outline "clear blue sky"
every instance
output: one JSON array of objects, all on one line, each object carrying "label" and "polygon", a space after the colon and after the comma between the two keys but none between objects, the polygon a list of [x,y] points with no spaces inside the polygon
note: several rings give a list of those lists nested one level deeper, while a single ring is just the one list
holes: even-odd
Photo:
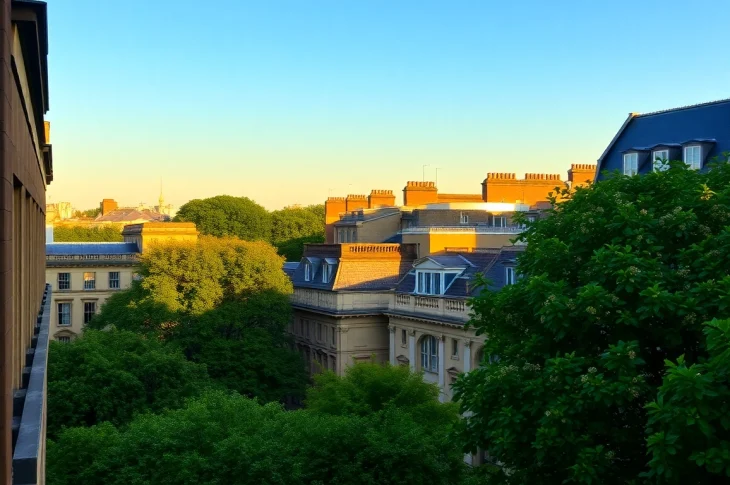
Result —
[{"label": "clear blue sky", "polygon": [[727,61],[729,1],[500,2],[485,0],[288,0],[149,1],[49,0],[49,46],[50,98],[55,180],[49,188],[51,202],[68,201],[80,209],[96,206],[106,196],[126,205],[157,200],[161,176],[167,201],[178,207],[187,200],[220,194],[245,195],[272,209],[290,204],[322,202],[327,196],[369,192],[373,188],[401,190],[407,180],[421,180],[423,164],[429,164],[425,178],[434,180],[434,167],[439,167],[439,188],[446,192],[478,193],[487,171],[566,173],[570,163],[594,163],[630,111],[644,112],[730,97],[730,66]]}]

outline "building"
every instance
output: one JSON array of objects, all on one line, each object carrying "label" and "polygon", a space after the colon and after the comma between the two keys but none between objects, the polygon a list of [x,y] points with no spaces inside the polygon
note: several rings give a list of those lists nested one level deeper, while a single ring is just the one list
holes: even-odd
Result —
[{"label": "building", "polygon": [[483,183],[479,194],[440,194],[433,182],[408,182],[403,190],[404,206],[396,206],[394,193],[389,190],[374,190],[368,195],[349,195],[345,197],[329,197],[325,203],[326,243],[414,243],[419,245],[419,257],[450,248],[472,249],[502,246],[509,243],[524,228],[512,221],[515,213],[525,213],[527,220],[537,217],[548,206],[549,195],[560,188],[581,186],[592,182],[596,167],[589,164],[573,164],[568,173],[568,180],[563,182],[558,174],[525,174],[524,179],[517,179],[515,173],[489,173]]},{"label": "building", "polygon": [[70,219],[73,217],[73,208],[69,202],[57,202],[59,203],[47,204],[46,209],[46,222],[49,223]]},{"label": "building", "polygon": [[491,280],[495,289],[514,282],[516,257],[524,247],[514,246],[477,252],[442,252],[417,259],[415,244],[308,244],[302,262],[284,269],[291,275],[294,287],[292,302],[294,316],[290,330],[294,337],[296,349],[302,354],[312,374],[326,368],[341,375],[349,364],[360,361],[389,362],[394,365],[406,365],[415,371],[423,371],[426,381],[438,383],[443,401],[452,399],[451,385],[458,374],[469,371],[481,362],[484,338],[465,328],[471,314],[467,300],[476,295],[475,275],[481,273]]},{"label": "building", "polygon": [[321,368],[330,369],[341,375],[349,362],[367,361],[374,357],[377,362],[387,362],[389,357],[388,318],[385,313],[390,303],[393,290],[403,276],[409,271],[416,256],[415,247],[411,245],[389,244],[322,244],[318,245],[306,245],[303,259],[294,269],[288,268],[295,289],[291,299],[295,314],[290,330],[294,337],[296,349],[302,354],[312,374]]},{"label": "building", "polygon": [[168,241],[195,242],[198,234],[194,223],[144,223],[125,226],[122,232],[125,241],[105,243],[46,243],[46,282],[53,290],[50,338],[61,341],[69,341],[82,333],[84,327],[99,310],[105,301],[116,292],[129,288],[133,281],[141,252],[151,244]]},{"label": "building", "polygon": [[730,99],[642,114],[631,112],[599,159],[595,179],[599,180],[605,177],[604,172],[618,171],[626,175],[640,174],[664,168],[663,160],[682,161],[694,169],[702,170],[713,157],[722,157],[723,153],[730,152]]},{"label": "building", "polygon": [[93,225],[116,224],[138,224],[148,222],[166,222],[171,220],[173,213],[173,205],[165,204],[164,195],[160,192],[157,206],[150,207],[145,204],[141,203],[133,207],[119,207],[118,203],[113,199],[103,199],[100,204],[100,210],[99,214],[93,221]]},{"label": "building", "polygon": [[53,162],[49,125],[44,118],[49,108],[49,95],[47,61],[48,48],[46,3],[37,1],[0,0],[0,21],[3,33],[0,43],[2,47],[0,85],[3,102],[0,118],[2,133],[0,160],[0,306],[0,373],[2,377],[2,398],[0,402],[0,484],[45,484],[46,367],[51,294],[44,282],[44,264],[46,189],[53,179]]},{"label": "building", "polygon": [[106,299],[116,292],[128,288],[131,284],[140,251],[135,242],[124,242],[90,243],[76,242],[74,243],[47,243],[46,248],[46,281],[53,289],[50,337],[55,340],[68,341],[80,335],[84,327],[99,310]]}]

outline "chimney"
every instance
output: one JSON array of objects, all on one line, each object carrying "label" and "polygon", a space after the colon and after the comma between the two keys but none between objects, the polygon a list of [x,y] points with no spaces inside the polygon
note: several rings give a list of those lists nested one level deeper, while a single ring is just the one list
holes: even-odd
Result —
[{"label": "chimney", "polygon": [[404,206],[418,206],[438,202],[438,192],[434,182],[430,182],[408,181],[406,186],[403,190]]},{"label": "chimney", "polygon": [[395,206],[395,197],[392,190],[372,190],[368,198],[368,208],[389,207]]}]

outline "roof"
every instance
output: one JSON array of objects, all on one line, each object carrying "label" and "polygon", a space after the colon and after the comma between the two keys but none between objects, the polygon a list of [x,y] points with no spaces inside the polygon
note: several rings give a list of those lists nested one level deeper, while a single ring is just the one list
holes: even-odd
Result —
[{"label": "roof", "polygon": [[86,242],[72,242],[70,243],[46,243],[46,255],[112,255],[135,254],[139,253],[136,243],[120,242],[96,242],[92,243]]},{"label": "roof", "polygon": [[283,270],[287,275],[290,279],[294,276],[293,275],[300,263],[298,262],[285,262],[283,265]]},{"label": "roof", "polygon": [[[684,136],[678,135],[678,130],[671,130],[673,124],[667,116],[689,117],[698,111],[702,111],[730,103],[730,98],[718,100],[651,112],[643,114],[637,113],[630,113],[620,128],[597,161],[596,180],[600,177],[600,173],[604,169],[603,162],[611,151],[617,144],[629,127],[639,123],[643,124],[657,122],[660,130],[668,133],[666,139],[652,141],[652,146],[672,146],[673,144],[704,140],[712,143],[715,139],[698,138],[690,134]],[[630,143],[628,147],[618,147],[623,151],[632,146],[642,146],[648,149],[650,145]],[[721,120],[716,123],[721,127],[726,127],[729,120]],[[698,123],[686,122],[682,124],[696,127]]]},{"label": "roof", "polygon": [[120,209],[116,209],[105,214],[96,217],[95,222],[129,222],[142,220],[154,222],[165,221],[169,217],[155,211],[147,209],[140,210],[132,208],[124,208]]}]

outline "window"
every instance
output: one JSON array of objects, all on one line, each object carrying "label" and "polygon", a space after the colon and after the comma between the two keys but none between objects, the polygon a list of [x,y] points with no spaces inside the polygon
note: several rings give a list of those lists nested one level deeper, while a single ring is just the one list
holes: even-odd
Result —
[{"label": "window", "polygon": [[495,216],[493,219],[494,223],[494,227],[506,227],[506,217],[504,216]]},{"label": "window", "polygon": [[118,272],[109,272],[109,289],[119,289],[120,287],[120,273]]},{"label": "window", "polygon": [[510,285],[514,284],[516,280],[515,275],[515,268],[513,267],[506,267],[505,270],[505,283],[506,285]]},{"label": "window", "polygon": [[310,323],[307,319],[307,321],[305,321],[305,337],[308,339],[310,335]]},{"label": "window", "polygon": [[415,292],[420,294],[437,295],[443,294],[448,286],[456,275],[453,273],[448,273],[444,274],[440,272],[428,271],[416,271],[416,285]]},{"label": "window", "polygon": [[304,268],[304,275],[305,281],[310,281],[311,279],[311,264],[309,263],[305,263]]},{"label": "window", "polygon": [[664,171],[669,168],[668,164],[669,154],[669,150],[657,150],[652,153],[652,159],[653,167],[654,171]]},{"label": "window", "polygon": [[691,169],[695,170],[699,170],[701,167],[701,146],[697,145],[692,145],[684,148],[684,163],[690,166]]},{"label": "window", "polygon": [[70,337],[66,336],[58,336],[56,340],[62,343],[70,343]]},{"label": "window", "polygon": [[58,304],[58,326],[67,326],[71,325],[71,302],[62,302]]},{"label": "window", "polygon": [[469,222],[469,216],[467,213],[461,212],[460,215],[460,223],[463,224],[468,224]]},{"label": "window", "polygon": [[70,273],[59,273],[58,276],[58,289],[61,290],[70,290],[71,286],[70,283]]},{"label": "window", "polygon": [[438,372],[438,346],[436,338],[432,336],[424,336],[421,342],[421,366],[424,371],[434,372]]},{"label": "window", "polygon": [[319,341],[323,341],[323,332],[322,325],[323,324],[319,323],[317,325],[317,340]]},{"label": "window", "polygon": [[401,344],[405,346],[407,343],[407,333],[405,329],[404,328],[401,332]]},{"label": "window", "polygon": [[84,302],[84,316],[83,320],[84,324],[88,324],[96,313],[96,302]]},{"label": "window", "polygon": [[527,221],[530,223],[534,223],[536,220],[536,216],[532,215],[528,216],[527,217]]},{"label": "window", "polygon": [[332,273],[332,265],[326,262],[324,262],[322,266],[323,270],[322,271],[322,282],[324,283],[328,283],[331,277]]},{"label": "window", "polygon": [[452,357],[458,357],[459,351],[458,340],[454,338],[453,340],[452,338]]},{"label": "window", "polygon": [[335,327],[331,327],[331,341],[332,345],[336,345],[336,331]]},{"label": "window", "polygon": [[628,153],[623,155],[623,171],[624,175],[632,176],[638,174],[638,153]]},{"label": "window", "polygon": [[84,278],[84,290],[94,290],[95,288],[95,272],[85,272],[83,276]]}]

